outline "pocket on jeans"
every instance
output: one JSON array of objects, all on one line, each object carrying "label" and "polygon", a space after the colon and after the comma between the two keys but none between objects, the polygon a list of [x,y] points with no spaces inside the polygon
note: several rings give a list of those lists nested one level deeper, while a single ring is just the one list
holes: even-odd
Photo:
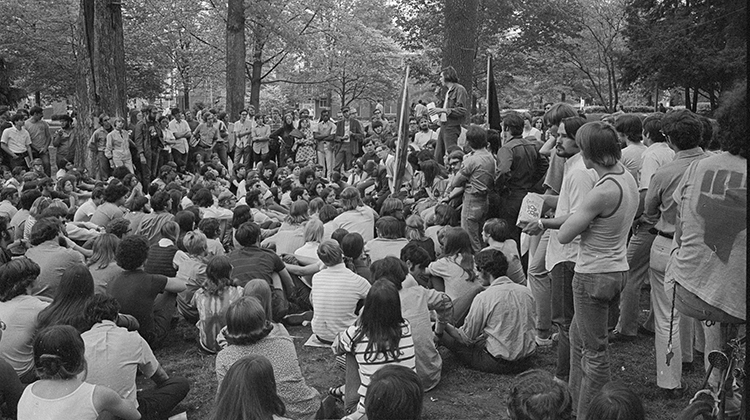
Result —
[{"label": "pocket on jeans", "polygon": [[650,252],[649,260],[649,264],[650,268],[656,271],[663,273],[666,271],[667,262],[669,261],[670,256],[671,240],[666,246],[665,242],[658,239],[652,244]]},{"label": "pocket on jeans", "polygon": [[581,278],[579,272],[574,275],[579,277],[580,288],[581,286],[584,292],[591,298],[595,300],[610,301],[619,295],[624,285],[623,276],[620,274],[615,275],[611,274],[586,274]]}]

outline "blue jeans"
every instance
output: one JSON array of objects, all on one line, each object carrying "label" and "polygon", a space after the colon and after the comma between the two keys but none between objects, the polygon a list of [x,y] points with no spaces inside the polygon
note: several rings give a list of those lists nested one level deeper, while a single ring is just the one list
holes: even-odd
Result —
[{"label": "blue jeans", "polygon": [[485,216],[487,212],[488,202],[486,194],[465,193],[463,196],[463,202],[461,214],[461,226],[469,235],[474,252],[479,252],[482,248],[481,231]]},{"label": "blue jeans", "polygon": [[546,251],[548,244],[550,235],[549,230],[545,230],[541,236],[535,252],[529,258],[527,281],[535,301],[538,318],[536,327],[538,331],[548,332],[551,326],[551,295],[552,291],[551,280],[549,273],[545,268],[546,260]]},{"label": "blue jeans", "polygon": [[552,321],[558,328],[557,363],[555,375],[558,379],[568,380],[570,372],[570,328],[574,314],[574,304],[572,284],[575,266],[575,262],[566,261],[556,264],[550,272],[552,289],[551,293]]},{"label": "blue jeans", "polygon": [[584,419],[592,399],[610,379],[608,347],[608,318],[610,310],[614,310],[618,302],[619,296],[627,281],[627,272],[618,272],[587,274],[575,272],[572,285],[575,314],[570,328],[571,363],[569,384],[574,408],[579,419]]},{"label": "blue jeans", "polygon": [[649,226],[641,226],[638,232],[632,236],[627,248],[627,258],[630,269],[628,277],[628,281],[622,293],[619,308],[620,313],[619,320],[616,330],[625,335],[630,336],[636,336],[638,330],[639,302],[641,294],[641,288],[648,278],[649,260],[652,244],[656,236],[648,231]]}]

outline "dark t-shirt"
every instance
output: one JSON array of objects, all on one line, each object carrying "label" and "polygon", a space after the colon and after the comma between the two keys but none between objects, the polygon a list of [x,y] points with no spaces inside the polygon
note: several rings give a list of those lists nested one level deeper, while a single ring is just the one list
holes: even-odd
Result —
[{"label": "dark t-shirt", "polygon": [[160,275],[149,274],[140,269],[132,271],[126,271],[110,281],[107,287],[107,293],[118,301],[121,307],[120,313],[131,315],[137,319],[140,325],[138,332],[148,341],[152,339],[153,329],[153,307],[155,298],[164,291],[167,281],[167,277]]},{"label": "dark t-shirt", "polygon": [[411,240],[408,244],[414,243],[418,245],[428,252],[428,253],[432,262],[436,261],[435,248],[432,238],[427,237],[422,240]]},{"label": "dark t-shirt", "polygon": [[235,250],[229,254],[230,261],[233,267],[231,278],[234,280],[234,284],[240,286],[244,287],[247,282],[254,279],[263,279],[272,284],[272,273],[277,273],[285,269],[285,265],[279,256],[269,249],[261,248],[256,246],[252,246]]}]

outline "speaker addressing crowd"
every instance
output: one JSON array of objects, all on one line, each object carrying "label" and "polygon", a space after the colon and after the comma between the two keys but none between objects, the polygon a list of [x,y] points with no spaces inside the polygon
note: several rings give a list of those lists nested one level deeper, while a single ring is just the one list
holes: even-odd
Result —
[{"label": "speaker addressing crowd", "polygon": [[[175,322],[195,323],[200,351],[216,355],[217,394],[211,418],[420,418],[424,396],[444,380],[440,347],[444,347],[467,369],[517,376],[507,398],[510,418],[644,418],[641,401],[611,378],[609,346],[645,334],[654,335],[655,381],[663,398],[680,398],[687,389],[683,376],[701,350],[705,355],[727,342],[720,324],[745,323],[746,233],[746,93],[743,85],[722,98],[714,121],[680,108],[650,115],[616,113],[596,120],[565,103],[549,104],[542,116],[504,111],[500,131],[470,123],[470,98],[450,66],[440,73],[446,97],[417,102],[407,124],[387,118],[380,109],[364,123],[346,106],[337,122],[326,109],[314,120],[312,110],[243,109],[237,122],[211,108],[194,113],[148,106],[132,112],[129,121],[102,114],[86,148],[76,147],[71,116],[61,118],[62,127],[53,133],[37,106],[24,113],[0,108],[3,187],[0,191],[0,370],[3,413],[16,418],[94,418],[103,411],[122,418],[166,418],[190,391],[189,372],[167,372],[152,352],[170,345]],[[322,392],[307,385],[288,327],[309,328],[311,342],[331,348],[330,361],[346,379]],[[556,346],[554,372],[538,371],[538,348]],[[638,323],[640,287],[648,280],[650,315],[643,325]],[[155,383],[152,389],[136,390],[137,371]],[[540,206],[531,220],[525,203],[533,198]],[[700,324],[709,312],[717,324]],[[395,153],[408,147],[403,163]]]}]

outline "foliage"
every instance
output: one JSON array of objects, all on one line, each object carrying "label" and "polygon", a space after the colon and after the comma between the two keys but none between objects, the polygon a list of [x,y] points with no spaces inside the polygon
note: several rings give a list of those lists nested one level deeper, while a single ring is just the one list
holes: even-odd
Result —
[{"label": "foliage", "polygon": [[746,74],[747,16],[747,3],[740,0],[693,0],[688,2],[647,0],[631,0],[627,7],[627,25],[625,33],[630,53],[624,60],[625,66],[624,81],[628,83],[639,81],[665,89],[676,87],[694,88],[703,91],[715,106],[716,93],[729,89],[734,81]]}]

